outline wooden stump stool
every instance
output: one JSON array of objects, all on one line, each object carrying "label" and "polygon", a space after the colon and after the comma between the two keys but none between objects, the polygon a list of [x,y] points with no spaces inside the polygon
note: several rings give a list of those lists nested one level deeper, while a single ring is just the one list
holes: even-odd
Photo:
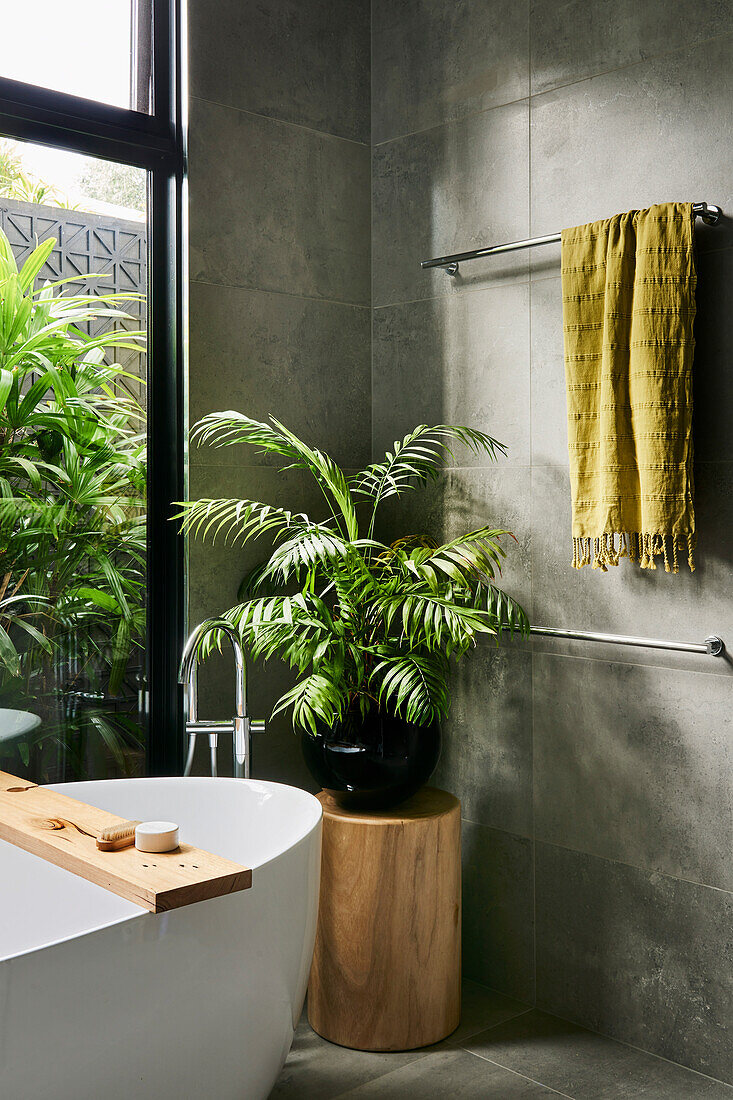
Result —
[{"label": "wooden stump stool", "polygon": [[454,796],[434,788],[426,788],[395,809],[370,813],[342,809],[323,791],[319,797],[323,807],[323,847],[319,918],[308,996],[308,1020],[315,1031],[328,1040],[350,1048],[375,1051],[408,1050],[439,1041],[458,1027],[460,1012],[461,861],[460,852],[460,803]]}]

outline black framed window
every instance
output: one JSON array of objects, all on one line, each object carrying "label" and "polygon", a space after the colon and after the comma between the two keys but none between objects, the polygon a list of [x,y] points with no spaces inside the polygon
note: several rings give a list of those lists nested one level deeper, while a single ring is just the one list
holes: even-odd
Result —
[{"label": "black framed window", "polygon": [[[85,706],[97,721],[101,743],[82,760],[63,750],[64,767],[54,771],[54,754],[33,757],[34,735],[16,742],[0,728],[0,759],[13,750],[36,781],[135,773],[170,774],[181,770],[182,705],[176,674],[184,631],[184,546],[171,517],[184,494],[184,141],[182,74],[182,4],[177,0],[73,0],[62,6],[49,1],[49,24],[33,26],[34,36],[56,46],[58,64],[46,70],[19,60],[0,62],[0,167],[18,175],[18,189],[0,199],[0,226],[20,268],[38,243],[53,236],[56,242],[37,281],[59,282],[58,295],[118,295],[109,309],[123,309],[127,318],[83,318],[82,330],[91,338],[88,373],[113,361],[122,368],[118,375],[100,375],[106,417],[128,441],[123,480],[111,462],[97,499],[107,503],[109,526],[83,551],[73,581],[59,569],[35,584],[36,605],[18,580],[40,570],[42,540],[29,541],[27,520],[17,521],[0,549],[0,625],[22,662],[29,646],[41,647],[39,669],[33,670],[33,694],[39,700],[39,683],[49,675],[48,649],[13,618],[15,611],[44,636],[41,616],[59,577],[76,602],[56,615],[76,638],[68,623],[78,608],[84,621],[98,624],[91,645],[60,647],[51,664],[66,695],[64,721],[76,730]],[[38,364],[24,378],[13,382],[5,437],[25,440],[26,452],[49,477],[40,486],[50,510],[63,500],[69,464],[76,463],[89,478],[103,464],[104,434],[92,438],[80,412],[85,400],[75,392],[62,409],[53,391],[39,392]],[[83,72],[85,51],[103,49],[106,30],[116,55],[107,59],[108,76],[94,85]],[[32,512],[35,489],[25,491],[13,451],[4,449],[10,491]],[[104,714],[114,700],[121,726],[138,724],[140,737],[115,744]],[[135,416],[147,441],[140,508],[135,497],[137,451],[132,426]],[[69,38],[52,40],[59,6],[67,19],[79,18],[72,54],[62,56]],[[127,614],[136,634],[132,647],[120,608],[144,587],[143,617]],[[129,339],[127,347],[96,347],[110,328],[146,333]],[[62,434],[47,417],[63,415],[76,433],[74,455],[67,454]],[[35,384],[39,397],[36,415],[17,427],[20,406]],[[100,652],[106,672],[117,662],[115,675],[102,677],[87,649]],[[64,170],[85,182],[83,191],[69,195]],[[114,542],[115,521],[131,540]],[[16,591],[19,599],[4,608],[3,598]],[[104,74],[105,59],[95,58],[94,70]],[[27,19],[44,20],[35,4]],[[23,537],[30,566],[22,562]],[[122,585],[113,576],[118,564]]]}]

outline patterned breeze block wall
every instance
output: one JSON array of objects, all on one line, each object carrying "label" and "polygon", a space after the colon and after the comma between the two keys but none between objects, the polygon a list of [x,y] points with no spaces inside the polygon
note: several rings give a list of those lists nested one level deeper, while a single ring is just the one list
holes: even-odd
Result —
[{"label": "patterned breeze block wall", "polygon": [[[40,274],[40,282],[70,278],[76,280],[63,288],[63,293],[106,294],[112,292],[146,293],[147,275],[147,246],[145,222],[128,221],[115,217],[28,203],[0,197],[0,226],[7,236],[19,267],[38,244],[51,235],[59,242]],[[128,330],[146,327],[146,306],[144,301],[122,301],[119,306],[132,316],[121,325]],[[117,358],[127,371],[141,379],[145,378],[145,358],[143,354],[121,350]],[[104,317],[89,327],[93,336],[110,326],[110,320]],[[134,386],[136,397],[145,405],[145,386]]]}]

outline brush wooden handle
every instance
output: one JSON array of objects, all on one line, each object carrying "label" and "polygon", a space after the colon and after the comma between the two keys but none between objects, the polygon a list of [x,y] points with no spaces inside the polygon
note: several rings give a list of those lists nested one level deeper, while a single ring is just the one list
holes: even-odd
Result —
[{"label": "brush wooden handle", "polygon": [[102,851],[120,850],[135,843],[135,831],[140,822],[136,820],[122,823],[101,830],[96,840],[97,848]]},{"label": "brush wooden handle", "polygon": [[97,848],[101,851],[116,851],[133,845],[135,841],[134,827],[131,832],[114,840],[104,840],[98,837],[96,842]]}]

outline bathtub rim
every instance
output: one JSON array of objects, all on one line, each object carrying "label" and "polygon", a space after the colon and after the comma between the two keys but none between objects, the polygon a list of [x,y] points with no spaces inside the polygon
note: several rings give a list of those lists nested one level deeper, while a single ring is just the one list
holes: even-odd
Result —
[{"label": "bathtub rim", "polygon": [[[84,780],[67,783],[43,784],[55,790],[81,783],[112,784],[135,782],[156,782],[173,779],[183,782],[193,779],[213,784],[227,783],[231,784],[264,785],[270,788],[293,790],[308,797],[314,804],[315,820],[300,832],[288,846],[253,868],[253,889],[256,874],[276,861],[284,855],[309,839],[320,827],[323,815],[322,806],[318,799],[310,792],[292,785],[270,780],[250,779],[238,779],[233,777],[191,776],[145,776],[100,780]],[[123,898],[119,901],[134,907],[138,911],[124,914],[101,922],[92,927],[47,941],[20,951],[4,954],[0,947],[0,965],[99,932],[117,925],[137,920],[146,916],[157,919],[167,914],[156,914]],[[23,852],[30,857],[46,862],[41,856],[35,856],[9,841],[0,842]],[[214,897],[204,902],[192,903],[198,905],[220,900]],[[90,883],[102,891],[105,887]],[[70,875],[79,879],[72,871],[66,871]]]}]

